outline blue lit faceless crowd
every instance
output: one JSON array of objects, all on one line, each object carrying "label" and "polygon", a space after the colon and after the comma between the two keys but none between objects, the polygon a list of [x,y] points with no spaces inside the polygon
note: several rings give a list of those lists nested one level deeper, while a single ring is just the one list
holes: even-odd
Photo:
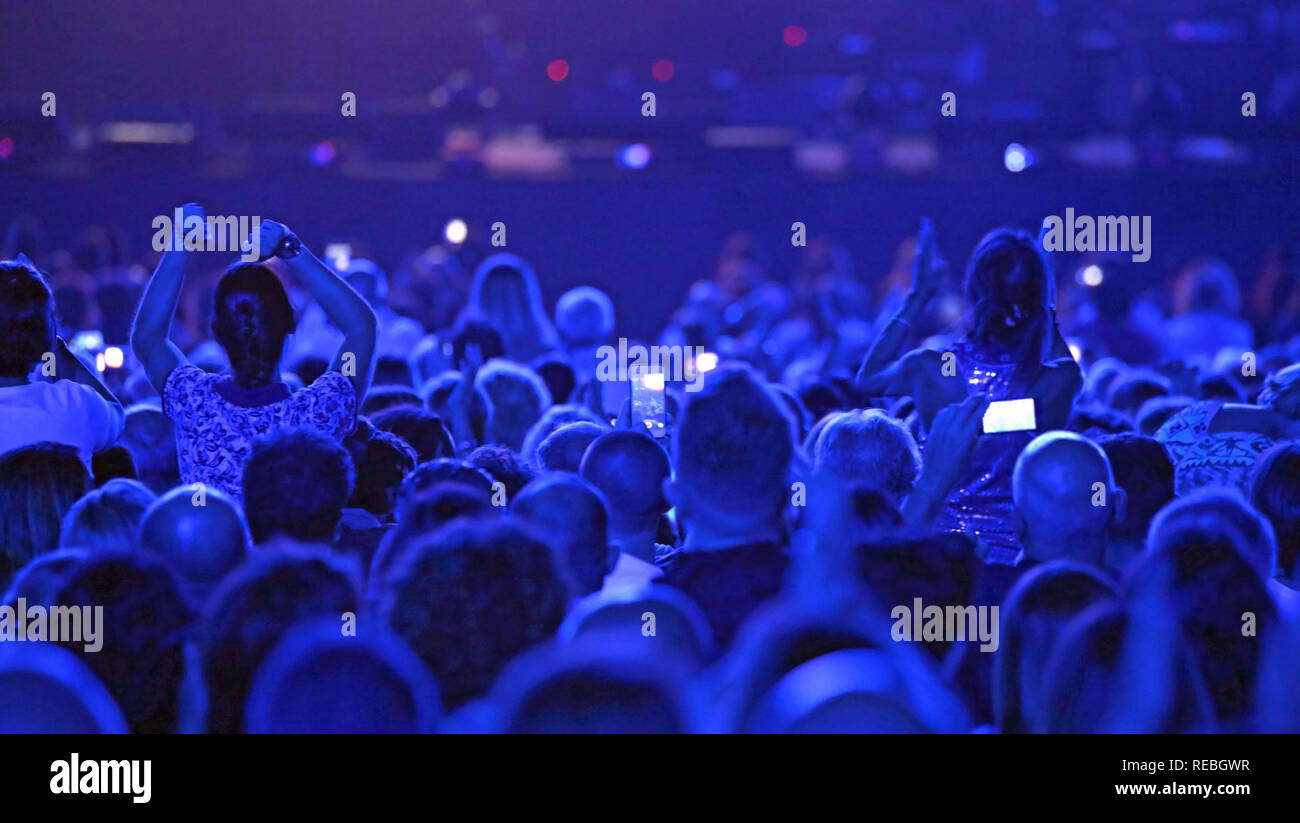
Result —
[{"label": "blue lit faceless crowd", "polygon": [[[1101,261],[1051,258],[1031,232],[996,227],[973,248],[963,271],[947,265],[928,220],[885,271],[862,276],[833,241],[814,237],[792,271],[775,271],[755,238],[735,234],[650,344],[708,353],[711,369],[694,385],[665,380],[662,419],[647,421],[597,374],[598,354],[624,337],[611,296],[588,285],[544,302],[544,276],[515,254],[426,249],[386,272],[368,259],[318,258],[312,241],[269,219],[260,226],[260,262],[174,247],[145,269],[74,250],[11,247],[0,269],[0,634],[0,730],[136,732],[1161,732],[1296,731],[1300,725],[1300,284],[1283,259],[1242,280],[1218,259],[1195,259],[1134,289]],[[12,622],[18,609],[102,606],[99,649],[71,637],[19,638]],[[1032,400],[1033,422],[985,432],[990,404]]]}]

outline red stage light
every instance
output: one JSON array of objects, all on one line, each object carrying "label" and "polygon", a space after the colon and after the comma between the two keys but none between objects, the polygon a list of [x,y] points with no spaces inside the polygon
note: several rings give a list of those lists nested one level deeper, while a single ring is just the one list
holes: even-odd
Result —
[{"label": "red stage light", "polygon": [[675,70],[674,64],[671,60],[661,59],[654,62],[651,69],[652,75],[657,82],[667,82],[674,76]]},{"label": "red stage light", "polygon": [[784,28],[783,33],[783,40],[786,45],[792,47],[797,47],[802,45],[806,41],[807,33],[803,27],[796,25],[789,25]]},{"label": "red stage light", "polygon": [[558,59],[550,62],[546,68],[547,75],[553,82],[561,82],[566,78],[569,72],[569,66],[566,60]]}]

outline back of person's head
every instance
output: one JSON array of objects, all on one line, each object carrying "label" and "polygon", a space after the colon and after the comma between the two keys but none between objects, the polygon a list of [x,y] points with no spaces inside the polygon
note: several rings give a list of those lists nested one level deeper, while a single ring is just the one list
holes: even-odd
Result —
[{"label": "back of person's head", "polygon": [[357,258],[350,261],[344,273],[344,278],[353,289],[366,300],[368,304],[375,307],[383,305],[387,298],[389,288],[387,276],[381,268],[371,260],[362,258]]},{"label": "back of person's head", "polygon": [[1235,403],[1245,402],[1246,396],[1245,390],[1239,381],[1230,374],[1213,374],[1204,376],[1198,380],[1197,385],[1198,392],[1201,399],[1215,399]]},{"label": "back of person's head", "polygon": [[[883,537],[853,546],[851,561],[853,575],[871,594],[883,615],[891,615],[896,607],[904,606],[910,610],[918,597],[924,605],[962,607],[971,602],[976,558],[973,545],[966,536],[954,534],[904,534]],[[913,637],[938,659],[943,659],[951,647],[952,638],[932,641]]]},{"label": "back of person's head", "polygon": [[451,365],[456,368],[460,367],[465,357],[465,349],[470,346],[477,346],[484,362],[497,358],[506,357],[506,347],[501,334],[493,325],[485,320],[471,314],[461,318],[453,329],[451,336]]},{"label": "back of person's head", "polygon": [[342,616],[359,612],[360,598],[352,577],[327,555],[304,552],[297,555],[271,553],[251,555],[248,561],[224,579],[205,606],[201,640],[204,678],[209,698],[207,731],[236,734],[244,730],[243,708],[257,670],[288,628],[299,621],[313,617],[332,618],[341,634]]},{"label": "back of person's head", "polygon": [[1051,327],[1050,308],[1054,303],[1054,282],[1034,238],[1023,230],[998,228],[985,235],[973,250],[966,269],[964,292],[971,311],[970,333],[973,339],[1025,350],[1031,356],[1036,357]]},{"label": "back of person's head", "polygon": [[1081,734],[1104,732],[1112,700],[1120,689],[1117,674],[1129,621],[1120,602],[1105,600],[1085,609],[1063,629],[1043,675],[1038,717],[1025,719],[1031,731],[1058,734],[1064,733]]},{"label": "back of person's head", "polygon": [[52,348],[58,326],[55,316],[55,304],[49,287],[42,275],[32,266],[20,261],[0,261],[0,378],[25,378]]},{"label": "back of person's head", "polygon": [[675,588],[652,584],[639,589],[624,589],[597,592],[577,602],[559,631],[559,637],[566,642],[582,637],[597,635],[605,637],[616,643],[641,643],[653,646],[696,666],[706,665],[712,659],[715,649],[712,633],[706,617],[698,605],[686,595]]},{"label": "back of person's head", "polygon": [[7,586],[14,573],[36,556],[59,546],[61,523],[67,511],[90,488],[90,475],[72,447],[49,443],[42,443],[0,455],[0,585]]},{"label": "back of person's head", "polygon": [[798,388],[796,394],[800,402],[808,412],[809,417],[813,423],[815,428],[817,423],[825,419],[833,412],[841,410],[848,406],[848,401],[836,386],[826,379],[818,379],[802,383]]},{"label": "back of person's head", "polygon": [[1196,312],[1201,311],[1220,312],[1235,316],[1240,310],[1240,294],[1234,273],[1222,260],[1211,258],[1201,258],[1189,262],[1180,273],[1177,294],[1180,312]]},{"label": "back of person's head", "polygon": [[577,379],[573,368],[563,353],[549,352],[538,357],[530,365],[546,385],[554,403],[564,403],[568,401],[577,385]]},{"label": "back of person's head", "polygon": [[[1104,535],[1108,525],[1122,513],[1124,494],[1116,485],[1110,462],[1104,450],[1091,440],[1071,432],[1053,431],[1040,435],[1027,445],[1017,459],[1013,473],[1013,500],[1025,534],[1027,552],[1037,560],[1057,559],[1041,554],[1046,550],[1063,547],[1067,552],[1072,544],[1087,538],[1096,539]],[[1081,556],[1071,558],[1086,562],[1099,562],[1100,558]],[[1095,546],[1080,544],[1083,551],[1091,551]]]},{"label": "back of person's head", "polygon": [[115,445],[92,454],[91,467],[92,481],[95,488],[99,488],[111,480],[120,479],[137,480],[138,476],[131,454],[126,448],[120,445]]},{"label": "back of person's head", "polygon": [[1069,561],[1053,561],[1035,567],[1020,578],[1009,592],[1001,610],[1001,639],[994,660],[993,698],[998,729],[1005,733],[1030,732],[1030,723],[1040,710],[1043,676],[1055,644],[1067,623],[1089,606],[1116,595],[1115,586],[1093,568]]},{"label": "back of person's head", "polygon": [[413,388],[415,384],[414,373],[408,360],[403,357],[392,355],[381,355],[376,361],[373,379],[374,384],[380,386],[396,386],[408,388]]},{"label": "back of person's head", "polygon": [[535,464],[537,449],[543,441],[562,425],[573,422],[586,421],[604,425],[604,421],[592,411],[584,406],[564,404],[550,406],[528,430],[521,449],[521,454],[524,459]]},{"label": "back of person's head", "polygon": [[384,535],[371,560],[368,578],[368,595],[378,601],[389,582],[392,572],[401,565],[405,553],[412,544],[458,518],[490,517],[495,511],[487,496],[477,489],[459,482],[442,481],[418,492],[403,505],[397,527]]},{"label": "back of person's head", "polygon": [[914,438],[904,424],[880,409],[846,411],[833,416],[822,429],[814,446],[812,457],[815,470],[828,471],[848,483],[874,485],[887,493],[896,505],[900,505],[911,492],[921,468],[921,455]]},{"label": "back of person's head", "polygon": [[1300,446],[1292,441],[1274,446],[1261,456],[1252,471],[1250,500],[1256,509],[1271,522],[1275,535],[1277,548],[1276,572],[1278,576],[1290,578],[1298,573],[1297,560],[1300,556]]},{"label": "back of person's head", "polygon": [[543,471],[563,471],[573,473],[578,472],[587,449],[593,441],[609,430],[606,426],[586,421],[579,421],[563,425],[541,442],[537,450],[537,467]]},{"label": "back of person's head", "polygon": [[343,636],[337,617],[322,617],[297,624],[286,632],[257,671],[245,707],[245,732],[256,734],[332,734],[426,733],[436,731],[442,708],[435,681],[420,659],[398,638],[381,625],[367,626],[352,636]]},{"label": "back of person's head", "polygon": [[400,408],[420,408],[423,404],[421,398],[411,387],[399,385],[373,385],[367,392],[359,408],[359,413],[368,417],[374,417],[385,411]]},{"label": "back of person's head", "polygon": [[613,332],[615,319],[613,302],[603,291],[590,286],[580,286],[564,293],[557,302],[555,313],[555,326],[565,344],[570,347],[596,346],[605,342]]},{"label": "back of person's head", "polygon": [[390,515],[395,508],[398,491],[405,476],[413,470],[418,461],[416,451],[401,437],[396,434],[376,428],[368,424],[364,425],[359,421],[357,428],[344,442],[352,461],[355,472],[355,484],[347,506],[362,509],[380,517]]},{"label": "back of person's head", "polygon": [[488,321],[500,333],[505,346],[506,356],[515,359],[531,360],[530,350],[553,348],[557,338],[554,328],[544,310],[537,278],[530,266],[514,254],[498,253],[490,256],[479,265],[471,283],[469,306],[475,313]]},{"label": "back of person's head", "polygon": [[118,549],[129,551],[135,548],[137,531],[143,514],[157,496],[139,481],[120,479],[110,481],[100,488],[91,491],[75,502],[63,518],[60,535],[60,545],[66,547],[79,547],[94,551]]},{"label": "back of person's head", "polygon": [[761,383],[746,368],[724,367],[711,373],[703,388],[688,401],[675,435],[676,481],[680,489],[673,502],[692,517],[704,509],[730,520],[767,521],[779,517],[789,493],[788,476],[794,454],[792,423]]},{"label": "back of person's head", "polygon": [[486,692],[507,662],[525,649],[553,636],[566,614],[570,593],[551,548],[511,518],[492,517],[478,520],[460,519],[411,546],[384,600],[383,611],[389,625],[412,647],[434,674],[446,706],[451,710]]},{"label": "back of person's head", "polygon": [[525,435],[551,404],[551,398],[544,382],[530,368],[502,359],[487,362],[477,373],[475,385],[487,394],[491,406],[487,433],[490,440],[517,451],[521,449]]},{"label": "back of person's head", "polygon": [[607,507],[602,495],[588,483],[570,473],[554,473],[539,477],[522,490],[512,503],[510,512],[534,525],[538,534],[543,535],[556,550],[571,581],[576,596],[585,596],[600,589],[605,576],[612,570],[617,556],[617,547],[610,544],[607,532]]},{"label": "back of person's head", "polygon": [[579,469],[581,477],[602,493],[609,509],[609,526],[612,535],[634,535],[655,529],[661,517],[671,507],[664,492],[664,482],[672,472],[667,453],[647,434],[626,430],[606,431],[590,444],[583,458]]},{"label": "back of person's head", "polygon": [[277,534],[306,542],[328,543],[333,539],[342,511],[351,496],[354,480],[353,464],[346,449],[330,437],[311,429],[298,428],[281,430],[253,441],[244,467],[242,485],[245,514],[254,543],[261,544]]},{"label": "back of person's head", "polygon": [[52,605],[68,572],[90,555],[86,549],[72,549],[57,549],[36,557],[16,573],[7,591],[0,600],[1,605],[14,605],[20,596],[29,604]]},{"label": "back of person's head", "polygon": [[844,649],[814,658],[795,667],[772,686],[754,709],[745,730],[753,733],[820,734],[926,733],[932,731],[914,708],[918,698],[888,653],[872,649]]},{"label": "back of person's head", "polygon": [[1247,558],[1249,551],[1242,545],[1249,541],[1235,526],[1225,522],[1214,528],[1204,528],[1205,518],[1180,521],[1170,518],[1153,528],[1146,559],[1131,574],[1128,583],[1134,588],[1154,574],[1169,582],[1172,605],[1176,611],[1183,639],[1189,646],[1217,720],[1230,725],[1244,722],[1253,710],[1256,674],[1261,657],[1261,644],[1272,637],[1278,611],[1259,571]]},{"label": "back of person's head", "polygon": [[1171,384],[1167,378],[1152,370],[1138,368],[1123,375],[1112,382],[1107,393],[1107,403],[1113,409],[1126,415],[1134,415],[1144,403],[1154,398],[1169,396],[1171,392]]},{"label": "back of person's head", "polygon": [[1171,418],[1176,414],[1192,405],[1196,401],[1192,398],[1181,395],[1165,395],[1151,398],[1143,402],[1135,416],[1136,424],[1138,433],[1145,436],[1152,436]]},{"label": "back of person's head", "polygon": [[1102,404],[1091,403],[1075,404],[1070,413],[1066,425],[1065,430],[1091,437],[1107,434],[1124,433],[1135,429],[1133,419]]},{"label": "back of person's head", "polygon": [[493,704],[499,707],[499,730],[508,733],[637,734],[688,733],[692,728],[684,692],[685,673],[674,659],[652,656],[644,649],[595,638],[582,643],[546,646],[522,657],[507,669],[493,693]]},{"label": "back of person's head", "polygon": [[487,444],[476,448],[464,457],[467,463],[486,472],[494,482],[494,492],[503,486],[507,500],[513,500],[516,494],[533,479],[534,471],[514,450],[503,445]]},{"label": "back of person's head", "polygon": [[1105,452],[1113,472],[1115,483],[1126,491],[1125,512],[1123,519],[1112,524],[1112,531],[1118,538],[1143,540],[1150,522],[1157,512],[1174,498],[1174,469],[1165,447],[1152,437],[1135,434],[1117,434],[1098,437],[1097,442]]},{"label": "back of person's head", "polygon": [[180,484],[179,469],[173,424],[157,406],[149,404],[136,404],[126,410],[124,428],[119,442],[129,451],[136,468],[139,480],[157,494]]},{"label": "back of person's head", "polygon": [[[132,733],[167,733],[177,730],[185,670],[184,647],[194,615],[167,566],[158,559],[138,552],[107,551],[91,555],[68,572],[55,599],[55,605],[81,611],[82,637],[60,638],[60,645],[78,655],[105,684],[121,708]],[[97,624],[98,638],[88,637],[86,611],[93,607],[92,624]]]},{"label": "back of person's head", "polygon": [[1271,523],[1257,511],[1235,486],[1205,486],[1191,491],[1175,499],[1159,511],[1151,521],[1147,538],[1147,553],[1152,554],[1160,552],[1169,539],[1169,535],[1185,527],[1190,527],[1206,535],[1224,535],[1248,563],[1255,569],[1261,581],[1273,577],[1277,556],[1277,542]]},{"label": "back of person's head", "polygon": [[229,496],[215,488],[204,489],[200,494],[187,487],[178,487],[158,497],[144,513],[140,522],[138,543],[141,550],[164,558],[176,574],[182,590],[198,609],[222,577],[242,563],[247,555],[249,538],[241,509]]},{"label": "back of person's head", "polygon": [[96,675],[71,652],[50,643],[2,643],[0,647],[0,734],[125,734],[129,731],[126,720],[113,697]]},{"label": "back of person's head", "polygon": [[493,485],[496,481],[493,476],[486,471],[463,460],[455,458],[438,458],[418,465],[405,477],[399,490],[396,511],[397,518],[400,522],[409,503],[422,492],[440,483],[453,482],[463,485],[480,493],[485,501],[491,500],[494,492]]},{"label": "back of person's head", "polygon": [[227,354],[236,384],[243,388],[260,388],[278,379],[278,364],[283,351],[285,338],[294,328],[293,310],[285,289],[273,271],[263,263],[238,263],[231,266],[220,279],[215,290],[212,323],[213,336]]},{"label": "back of person's head", "polygon": [[419,463],[441,457],[453,457],[455,450],[452,437],[439,415],[420,407],[399,406],[387,409],[374,415],[371,419],[376,428],[393,434],[399,437],[414,449]]}]

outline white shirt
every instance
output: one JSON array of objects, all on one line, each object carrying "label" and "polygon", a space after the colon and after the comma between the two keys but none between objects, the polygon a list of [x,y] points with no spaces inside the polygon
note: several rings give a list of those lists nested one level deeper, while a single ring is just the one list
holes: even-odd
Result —
[{"label": "white shirt", "polygon": [[50,442],[73,446],[82,460],[88,465],[93,454],[114,444],[123,430],[124,413],[121,407],[108,402],[89,386],[69,380],[58,380],[53,382],[39,381],[12,386],[0,386],[0,454],[44,442]]}]

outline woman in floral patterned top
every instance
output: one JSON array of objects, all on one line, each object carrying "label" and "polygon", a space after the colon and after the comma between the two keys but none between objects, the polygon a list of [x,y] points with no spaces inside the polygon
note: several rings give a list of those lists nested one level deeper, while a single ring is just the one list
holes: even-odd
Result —
[{"label": "woman in floral patterned top", "polygon": [[[190,364],[167,336],[183,283],[185,263],[195,254],[179,241],[163,255],[143,295],[132,333],[132,345],[150,380],[162,398],[163,412],[174,421],[181,479],[185,483],[210,484],[239,499],[244,459],[254,438],[288,427],[309,427],[342,440],[354,427],[357,407],[368,386],[376,338],[375,313],[349,285],[308,251],[283,224],[262,220],[259,233],[250,244],[263,251],[258,262],[233,264],[220,279],[214,299],[212,330],[231,362],[231,375],[211,375]],[[309,386],[292,393],[278,378],[285,340],[293,327],[293,314],[286,292],[266,259],[278,257],[345,335],[329,370]],[[185,224],[205,216],[196,204],[184,207]]]}]

